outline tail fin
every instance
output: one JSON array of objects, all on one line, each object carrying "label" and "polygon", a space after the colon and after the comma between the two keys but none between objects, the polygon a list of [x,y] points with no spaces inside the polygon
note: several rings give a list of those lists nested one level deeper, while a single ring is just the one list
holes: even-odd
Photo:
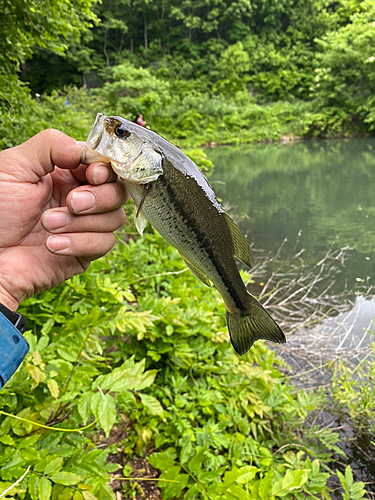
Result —
[{"label": "tail fin", "polygon": [[285,343],[286,341],[284,334],[280,328],[263,307],[253,296],[249,294],[249,308],[244,312],[240,312],[232,313],[227,310],[226,315],[229,333],[234,350],[241,356],[247,352],[256,340],[261,339],[271,340],[276,343]]}]

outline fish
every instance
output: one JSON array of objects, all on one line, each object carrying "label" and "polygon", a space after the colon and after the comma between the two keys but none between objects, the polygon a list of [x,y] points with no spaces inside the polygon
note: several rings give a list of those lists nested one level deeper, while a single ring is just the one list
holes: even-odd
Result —
[{"label": "fish", "polygon": [[134,219],[137,230],[142,235],[148,220],[167,242],[177,249],[191,271],[200,281],[209,286],[213,283],[224,300],[227,324],[232,345],[236,353],[241,356],[249,350],[256,340],[263,339],[285,344],[286,340],[282,330],[256,298],[250,294],[241,278],[235,258],[247,266],[251,266],[250,247],[242,231],[233,219],[225,212],[206,178],[194,162],[175,146],[154,132],[118,116],[106,116],[99,112],[87,139],[82,162],[88,164],[97,161],[109,162],[130,193],[134,201]]}]

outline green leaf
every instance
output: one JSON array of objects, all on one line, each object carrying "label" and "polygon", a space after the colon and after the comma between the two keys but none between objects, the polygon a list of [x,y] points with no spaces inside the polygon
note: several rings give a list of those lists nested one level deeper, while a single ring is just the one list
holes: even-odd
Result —
[{"label": "green leaf", "polygon": [[52,317],[50,318],[48,318],[46,322],[44,324],[41,330],[41,333],[44,335],[50,332],[55,322],[54,318]]},{"label": "green leaf", "polygon": [[238,483],[241,484],[245,484],[253,479],[259,470],[257,467],[251,466],[244,466],[238,470],[238,477],[234,480]]},{"label": "green leaf", "polygon": [[[98,386],[103,390],[107,390],[113,392],[122,392],[126,390],[136,390],[145,381],[147,387],[149,383],[149,380],[152,379],[152,383],[155,377],[153,373],[149,376],[143,373],[145,366],[145,360],[142,361],[133,365],[129,366],[129,363],[125,363],[121,368],[113,370],[110,374],[104,375],[98,377],[93,384],[93,390]],[[154,373],[156,370],[149,370]]]},{"label": "green leaf", "polygon": [[142,390],[152,385],[158,372],[158,370],[148,370],[141,376],[141,380],[140,382],[135,389],[138,391]]},{"label": "green leaf", "polygon": [[71,488],[65,487],[62,493],[59,495],[58,500],[72,500],[73,494],[74,494],[74,490]]},{"label": "green leaf", "polygon": [[139,395],[141,399],[142,403],[149,411],[152,415],[157,415],[161,416],[165,413],[161,405],[158,400],[154,397],[146,394],[140,393]]},{"label": "green leaf", "polygon": [[128,377],[129,371],[130,373],[130,368],[122,370],[115,370],[107,375],[102,375],[97,378],[93,384],[93,390],[98,386],[103,390],[107,390],[113,392],[121,392],[129,388],[129,382],[131,386],[132,381],[128,380],[132,377]]},{"label": "green leaf", "polygon": [[200,482],[201,483],[205,485],[212,485],[213,483],[213,479],[219,478],[225,472],[226,466],[213,470],[205,472],[202,472],[198,474],[198,478]]},{"label": "green leaf", "polygon": [[104,406],[105,397],[104,397],[99,391],[92,395],[90,402],[90,406],[92,413],[96,416],[94,417],[99,418]]},{"label": "green leaf", "polygon": [[79,413],[82,418],[83,422],[86,423],[91,413],[91,401],[92,393],[90,392],[85,392],[80,398],[78,402],[77,407]]},{"label": "green leaf", "polygon": [[283,478],[282,478],[273,484],[272,491],[272,496],[277,496],[281,497],[285,496],[289,494],[289,491],[284,489],[283,484]]},{"label": "green leaf", "polygon": [[[160,480],[159,485],[163,488],[167,489],[172,483],[173,487],[175,485],[174,481],[177,481],[177,478],[180,473],[182,467],[175,465],[174,466],[170,466],[166,471],[161,474],[159,478]],[[173,481],[173,483],[166,481],[164,483],[163,479],[170,480],[168,481]]]},{"label": "green leaf", "polygon": [[94,495],[89,491],[84,490],[84,491],[81,492],[84,499],[85,500],[98,500],[96,496]]},{"label": "green leaf", "polygon": [[366,493],[366,490],[364,489],[365,485],[363,482],[359,482],[351,485],[350,490],[350,495],[353,500],[359,499],[363,497]]},{"label": "green leaf", "polygon": [[184,499],[187,500],[193,499],[197,499],[199,498],[199,494],[201,491],[201,490],[198,484],[196,483],[189,487],[187,492],[184,496]]},{"label": "green leaf", "polygon": [[36,460],[40,459],[40,456],[38,451],[34,449],[30,448],[25,448],[27,449],[21,449],[21,456],[28,461],[32,460]]},{"label": "green leaf", "polygon": [[296,471],[291,471],[286,474],[283,479],[283,486],[284,490],[291,491],[300,488],[308,479],[308,471],[306,470],[294,470]]},{"label": "green leaf", "polygon": [[113,500],[114,495],[111,486],[108,484],[102,484],[97,494],[99,500]]},{"label": "green leaf", "polygon": [[40,436],[36,435],[33,435],[22,439],[21,441],[17,443],[17,448],[19,449],[31,447],[40,439]]},{"label": "green leaf", "polygon": [[346,483],[348,487],[352,485],[353,483],[353,474],[350,465],[348,465],[345,470],[345,475]]},{"label": "green leaf", "polygon": [[[177,474],[179,475],[173,477],[175,482],[166,483],[168,484],[164,490],[163,498],[179,498],[181,495],[182,490],[187,486],[189,479],[189,475],[187,474]],[[166,477],[164,477],[164,479],[169,479]]]},{"label": "green leaf", "polygon": [[82,477],[76,474],[68,472],[63,471],[52,475],[50,478],[53,482],[64,485],[68,486],[69,485],[74,485],[79,483],[82,479]]},{"label": "green leaf", "polygon": [[318,459],[316,459],[311,463],[312,469],[312,474],[315,475],[319,473],[320,469],[320,463]]},{"label": "green leaf", "polygon": [[237,467],[235,466],[229,471],[225,472],[224,479],[224,484],[228,485],[232,484],[238,479],[239,475],[239,471]]},{"label": "green leaf", "polygon": [[189,459],[191,455],[193,446],[191,441],[187,441],[183,446],[181,449],[180,458],[180,463],[184,465]]},{"label": "green leaf", "polygon": [[201,468],[202,464],[206,457],[207,448],[205,447],[198,447],[196,448],[197,452],[190,461],[189,460],[188,467],[189,471],[193,473],[198,471]]},{"label": "green leaf", "polygon": [[336,473],[341,483],[345,490],[348,490],[348,487],[345,476],[338,470],[337,469]]},{"label": "green leaf", "polygon": [[158,469],[162,470],[166,470],[175,465],[175,460],[177,456],[174,448],[170,448],[164,452],[155,453],[149,456],[148,460],[152,466]]},{"label": "green leaf", "polygon": [[57,473],[61,468],[63,464],[63,459],[62,457],[58,457],[48,462],[43,471],[45,475],[49,476],[49,475]]},{"label": "green leaf", "polygon": [[32,500],[38,500],[38,489],[39,479],[37,475],[35,474],[34,474],[30,476],[28,482],[28,489],[30,496]]},{"label": "green leaf", "polygon": [[64,349],[58,348],[60,349],[57,349],[58,354],[65,360],[67,361],[74,362],[77,360],[77,353],[73,352],[75,351],[69,351]]},{"label": "green leaf", "polygon": [[274,480],[274,474],[273,470],[269,470],[265,475],[260,481],[259,486],[258,493],[261,499],[267,500],[269,499],[271,495],[272,487]]},{"label": "green leaf", "polygon": [[6,445],[11,446],[15,446],[16,444],[14,440],[11,436],[7,435],[2,435],[4,436],[0,436],[0,442]]},{"label": "green leaf", "polygon": [[108,438],[109,433],[113,426],[116,420],[117,413],[116,408],[116,404],[115,400],[108,392],[105,396],[105,402],[103,402],[103,407],[100,411],[99,423]]},{"label": "green leaf", "polygon": [[[228,500],[249,500],[249,496],[247,492],[239,486],[233,484],[226,490],[225,495],[225,499]],[[270,498],[268,497],[267,496],[267,500]]]},{"label": "green leaf", "polygon": [[49,500],[51,496],[52,489],[52,485],[50,480],[44,477],[41,477],[39,481],[38,490],[39,496],[39,500]]},{"label": "green leaf", "polygon": [[47,385],[50,392],[53,398],[58,398],[59,394],[59,387],[57,383],[54,379],[50,379],[47,381]]}]

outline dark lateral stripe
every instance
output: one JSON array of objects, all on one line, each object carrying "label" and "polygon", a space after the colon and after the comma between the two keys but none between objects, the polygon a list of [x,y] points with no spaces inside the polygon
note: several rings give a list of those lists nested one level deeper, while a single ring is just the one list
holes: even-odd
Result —
[{"label": "dark lateral stripe", "polygon": [[[243,309],[244,305],[240,295],[234,287],[230,278],[225,271],[218,263],[215,258],[211,244],[206,235],[203,228],[200,228],[198,223],[192,219],[192,215],[189,211],[189,207],[183,202],[183,199],[173,183],[167,180],[165,175],[158,178],[159,186],[167,196],[165,200],[166,204],[172,207],[175,213],[194,235],[195,240],[199,248],[204,251],[214,270],[219,276],[228,293],[232,299],[236,307],[241,310]],[[200,188],[193,179],[185,178],[186,182],[190,182],[194,183],[194,189]],[[204,191],[202,191],[202,196],[205,196]]]}]

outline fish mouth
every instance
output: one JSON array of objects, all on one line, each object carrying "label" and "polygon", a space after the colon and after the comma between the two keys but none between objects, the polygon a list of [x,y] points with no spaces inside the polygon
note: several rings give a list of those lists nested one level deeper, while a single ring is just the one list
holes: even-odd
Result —
[{"label": "fish mouth", "polygon": [[96,149],[98,146],[102,137],[104,130],[104,122],[107,118],[104,114],[100,113],[98,113],[96,117],[93,125],[86,141],[86,145],[92,149]]},{"label": "fish mouth", "polygon": [[104,137],[104,131],[108,128],[105,125],[105,121],[109,119],[102,113],[97,113],[94,123],[89,133],[86,143],[85,148],[82,154],[81,163],[86,164],[90,164],[97,161],[104,161],[108,163],[109,159],[104,153],[106,144],[102,144],[107,142]]}]

